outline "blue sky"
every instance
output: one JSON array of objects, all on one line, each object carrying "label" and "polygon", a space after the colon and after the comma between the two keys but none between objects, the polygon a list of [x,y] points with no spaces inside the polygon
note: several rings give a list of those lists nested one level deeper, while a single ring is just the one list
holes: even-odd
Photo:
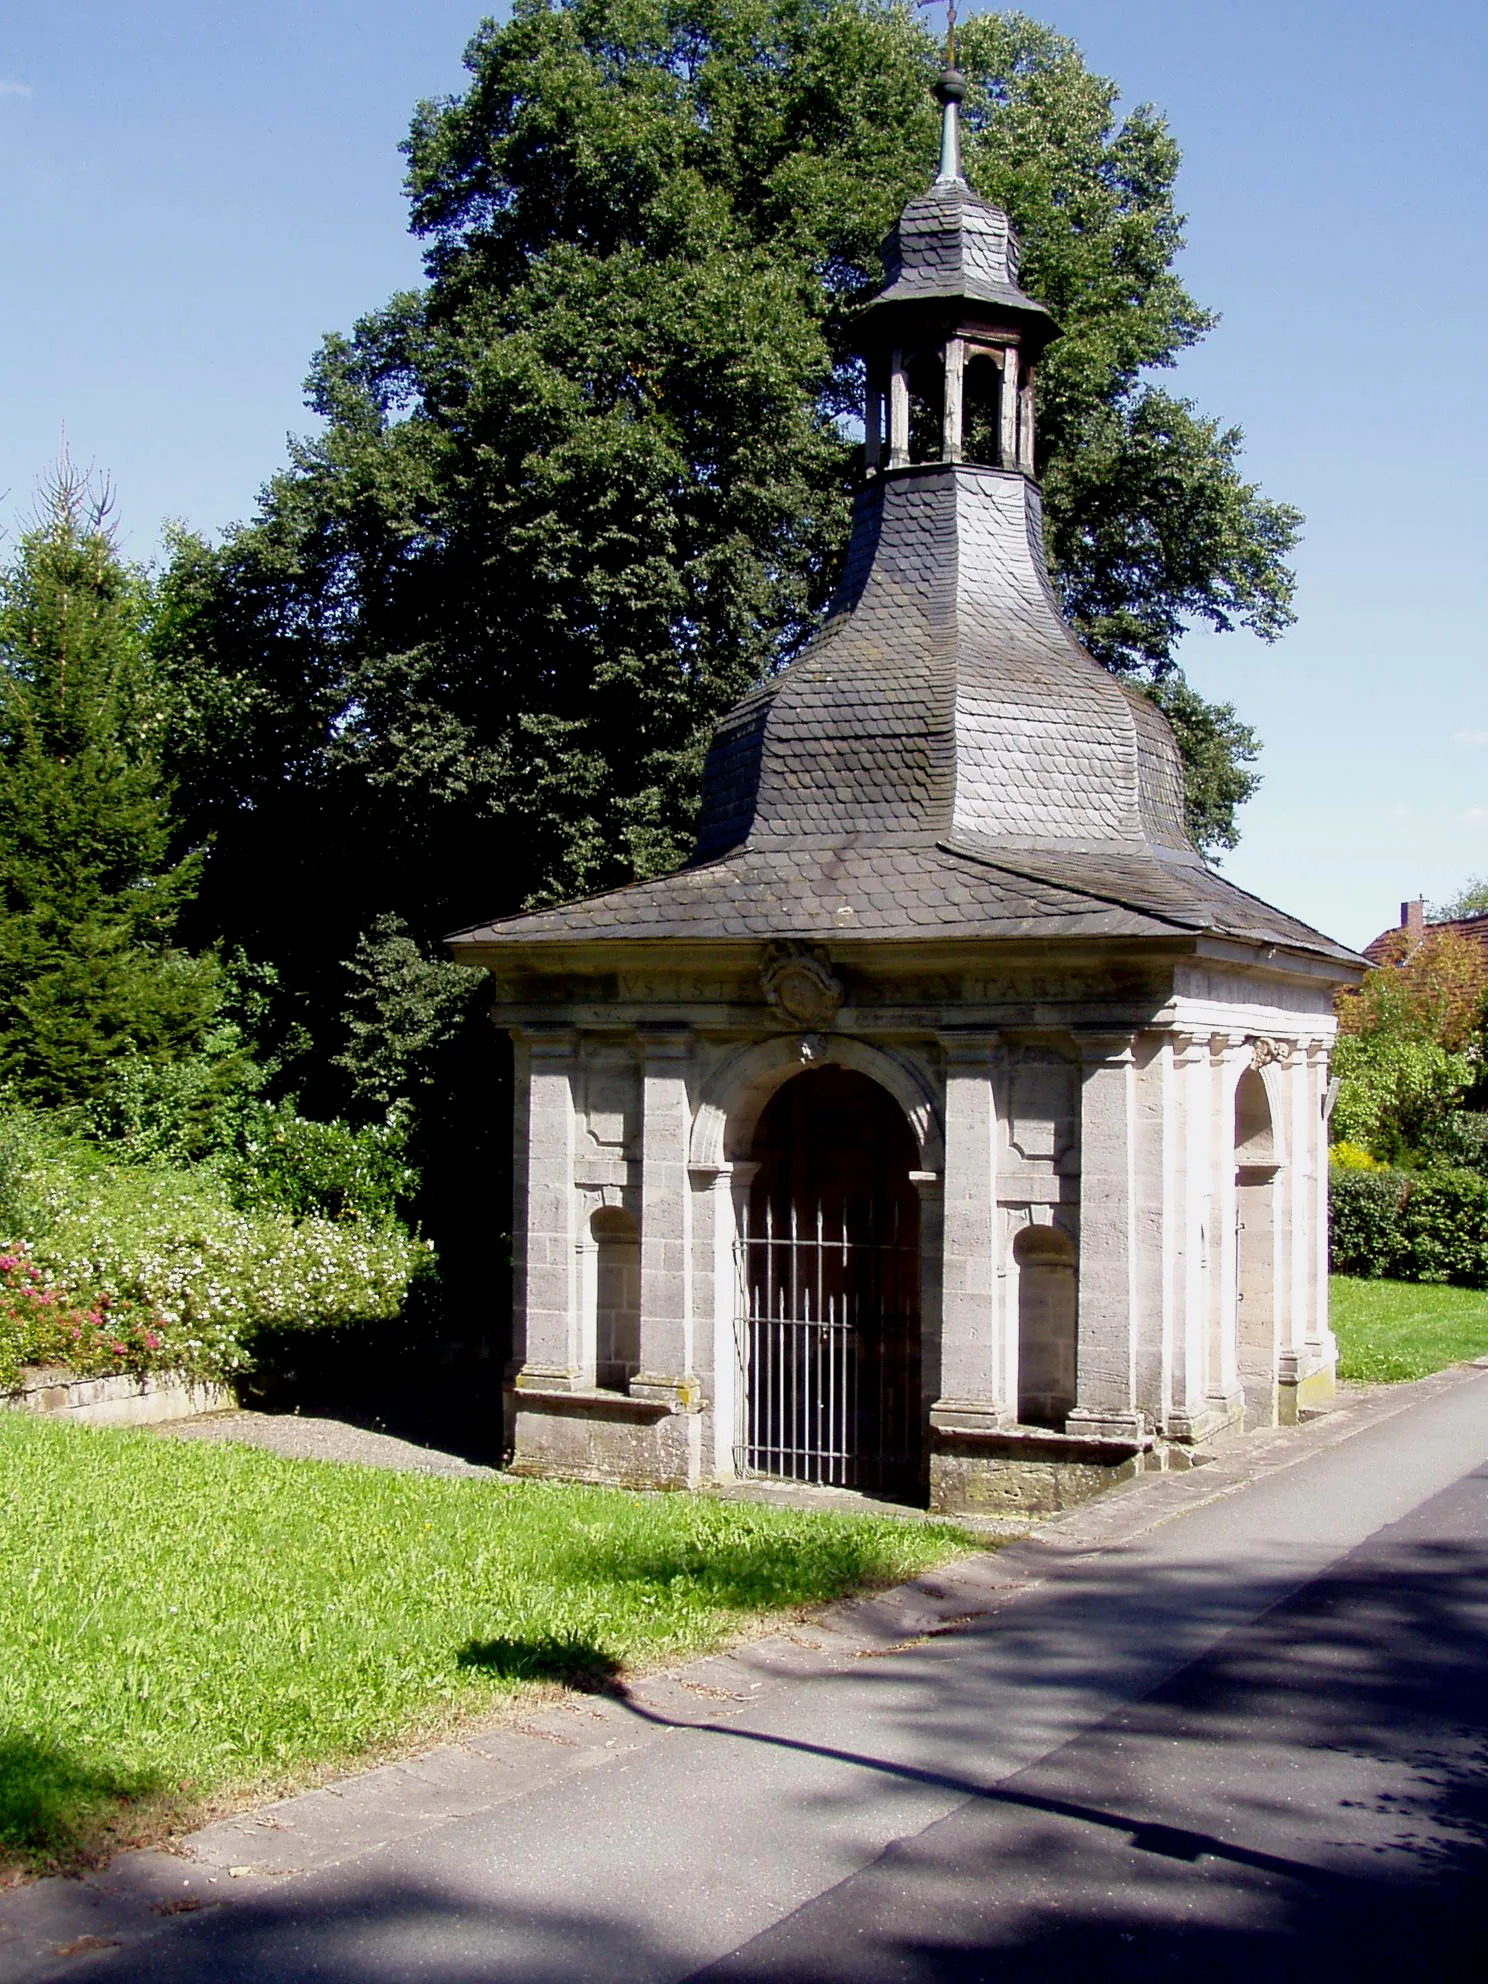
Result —
[{"label": "blue sky", "polygon": [[[1184,664],[1204,693],[1232,699],[1265,738],[1264,789],[1244,811],[1242,846],[1224,864],[1232,879],[1351,942],[1366,942],[1413,893],[1439,899],[1488,866],[1488,636],[1484,630],[1488,322],[1487,12],[1462,0],[1420,0],[1408,10],[1364,0],[1067,0],[1028,9],[1079,39],[1091,64],[1166,112],[1185,155],[1186,280],[1224,321],[1171,380],[1202,407],[1245,428],[1249,473],[1307,513],[1295,631],[1271,649],[1244,635],[1190,638]],[[49,1],[0,22],[0,527],[12,533],[60,440],[114,479],[127,548],[148,556],[168,515],[214,533],[251,512],[256,489],[282,460],[286,433],[308,426],[299,388],[316,343],[418,276],[418,251],[404,230],[399,143],[415,99],[460,87],[460,52],[482,9],[463,0],[218,0]]]}]

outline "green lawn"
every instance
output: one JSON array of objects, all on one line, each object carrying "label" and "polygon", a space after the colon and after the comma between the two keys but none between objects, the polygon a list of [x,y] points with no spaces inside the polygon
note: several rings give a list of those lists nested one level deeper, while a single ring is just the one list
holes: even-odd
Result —
[{"label": "green lawn", "polygon": [[324,1463],[289,1461],[246,1447],[61,1427],[0,1411],[0,1870],[74,1864],[201,1811],[214,1794],[285,1785],[327,1764],[438,1730],[543,1681],[586,1680],[716,1645],[752,1616],[903,1578],[969,1544],[951,1525],[802,1513],[684,1496],[637,1496],[591,1488],[441,1479]]},{"label": "green lawn", "polygon": [[1453,1363],[1488,1354],[1488,1293],[1451,1287],[1334,1276],[1331,1280],[1330,1313],[1340,1347],[1339,1377],[1360,1382],[1415,1380]]}]

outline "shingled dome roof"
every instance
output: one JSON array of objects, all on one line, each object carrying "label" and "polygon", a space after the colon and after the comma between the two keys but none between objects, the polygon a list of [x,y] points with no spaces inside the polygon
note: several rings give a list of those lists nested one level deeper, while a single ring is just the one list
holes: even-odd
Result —
[{"label": "shingled dome roof", "polygon": [[[1078,936],[1168,936],[1205,930],[1350,960],[1352,953],[1233,887],[1207,868],[1184,831],[1182,765],[1170,727],[1148,698],[1095,663],[1062,618],[1045,566],[1040,491],[1025,471],[946,461],[884,469],[859,492],[845,571],[822,632],[793,663],[747,698],[719,726],[706,766],[700,835],[693,859],[682,872],[570,905],[474,927],[451,940],[466,955],[585,939],[603,941]],[[884,247],[885,286],[867,312],[871,325],[884,305],[998,304],[1031,356],[1052,332],[1045,311],[1018,287],[1018,246],[1005,214],[974,196],[960,177],[952,127],[940,181],[908,205]]]},{"label": "shingled dome roof", "polygon": [[999,306],[998,313],[1040,324],[1045,340],[1056,332],[1048,311],[1019,287],[1020,245],[1005,212],[978,197],[960,178],[938,181],[907,205],[881,249],[886,284],[868,305],[869,313],[902,303],[938,299],[992,303]]}]

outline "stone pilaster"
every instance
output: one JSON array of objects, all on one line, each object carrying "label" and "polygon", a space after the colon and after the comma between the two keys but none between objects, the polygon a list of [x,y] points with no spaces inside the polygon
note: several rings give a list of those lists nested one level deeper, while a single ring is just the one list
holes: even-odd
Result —
[{"label": "stone pilaster", "polygon": [[1081,1036],[1081,1184],[1078,1301],[1077,1398],[1068,1431],[1103,1438],[1139,1438],[1143,1430],[1135,1395],[1137,1314],[1135,1204],[1136,1073],[1133,1036],[1125,1033]]},{"label": "stone pilaster", "polygon": [[1202,1438],[1207,1421],[1207,1342],[1209,1295],[1205,1242],[1211,1172],[1211,1115],[1207,1043],[1187,1033],[1169,1036],[1173,1082],[1174,1148],[1171,1174],[1173,1232],[1170,1237],[1173,1311],[1171,1397],[1167,1420],[1168,1435],[1184,1441]]},{"label": "stone pilaster", "polygon": [[581,1383],[577,1197],[574,1186],[576,1123],[574,1085],[578,1069],[577,1036],[571,1028],[533,1026],[524,1031],[527,1098],[522,1310],[524,1327],[523,1363],[518,1381],[552,1390],[575,1387]]},{"label": "stone pilaster", "polygon": [[939,1371],[943,1322],[944,1181],[941,1174],[925,1171],[910,1172],[910,1179],[920,1198],[920,1293],[922,1365],[922,1397],[926,1406],[936,1397],[941,1388]]},{"label": "stone pilaster", "polygon": [[1134,1197],[1133,1228],[1135,1255],[1133,1330],[1134,1341],[1135,1403],[1148,1429],[1165,1423],[1170,1397],[1172,1313],[1168,1212],[1172,1155],[1172,1072],[1165,1036],[1145,1031],[1134,1042]]},{"label": "stone pilaster", "polygon": [[1328,1126],[1324,1114],[1329,1077],[1328,1042],[1316,1038],[1305,1045],[1305,1069],[1298,1074],[1304,1090],[1305,1141],[1299,1141],[1295,1154],[1298,1171],[1306,1169],[1294,1191],[1294,1217],[1306,1218],[1306,1231],[1299,1230],[1294,1241],[1298,1276],[1305,1275],[1309,1289],[1305,1315],[1299,1315],[1293,1337],[1295,1350],[1287,1376],[1291,1381],[1282,1394],[1283,1419],[1296,1419],[1304,1409],[1321,1405],[1334,1395],[1338,1346],[1328,1320]]},{"label": "stone pilaster", "polygon": [[1007,1416],[1005,1321],[999,1313],[996,1250],[996,1080],[1002,1051],[1000,1037],[995,1031],[967,1030],[941,1035],[946,1055],[945,1155],[940,1344],[938,1387],[941,1404],[975,1409],[994,1424]]},{"label": "stone pilaster", "polygon": [[1243,1034],[1217,1031],[1208,1035],[1212,1167],[1210,1187],[1209,1248],[1210,1267],[1209,1286],[1208,1406],[1213,1421],[1243,1422],[1244,1402],[1238,1361],[1238,1318],[1237,1193],[1235,1132],[1235,1090],[1248,1048]]},{"label": "stone pilaster", "polygon": [[642,1027],[643,1075],[641,1174],[641,1274],[640,1371],[630,1384],[632,1396],[693,1403],[697,1390],[693,1369],[693,1324],[691,1296],[692,1192],[688,1174],[688,1147],[692,1122],[687,1083],[692,1057],[692,1036],[687,1027]]}]

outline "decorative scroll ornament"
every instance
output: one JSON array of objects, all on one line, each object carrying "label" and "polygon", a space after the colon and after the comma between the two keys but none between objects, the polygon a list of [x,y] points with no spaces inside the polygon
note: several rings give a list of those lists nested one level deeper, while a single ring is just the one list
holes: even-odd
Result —
[{"label": "decorative scroll ornament", "polygon": [[830,1025],[843,1002],[844,988],[832,970],[826,954],[809,946],[791,943],[771,945],[766,952],[760,979],[767,1001],[795,1026],[814,1029]]},{"label": "decorative scroll ornament", "polygon": [[1287,1039],[1279,1041],[1268,1037],[1257,1037],[1252,1044],[1251,1065],[1258,1072],[1274,1062],[1284,1066],[1289,1062],[1295,1044]]}]

